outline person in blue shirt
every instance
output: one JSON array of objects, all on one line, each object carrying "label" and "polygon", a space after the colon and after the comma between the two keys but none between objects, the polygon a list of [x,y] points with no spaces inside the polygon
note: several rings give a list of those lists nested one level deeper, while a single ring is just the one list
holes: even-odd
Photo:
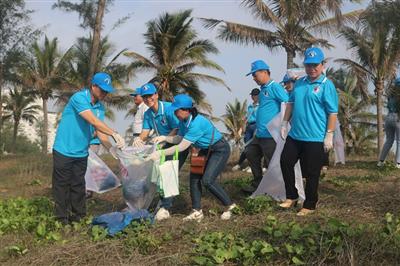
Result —
[{"label": "person in blue shirt", "polygon": [[174,97],[174,101],[170,108],[180,120],[178,136],[160,136],[155,139],[156,143],[167,142],[175,145],[169,148],[160,151],[156,151],[147,158],[158,161],[163,152],[167,155],[171,155],[175,153],[176,149],[180,152],[187,150],[191,145],[200,150],[199,155],[209,155],[205,170],[203,175],[190,173],[190,192],[192,203],[193,212],[184,218],[184,221],[200,221],[204,216],[201,207],[202,183],[226,208],[225,212],[221,215],[221,219],[226,220],[230,219],[232,215],[232,211],[236,206],[231,200],[221,185],[217,183],[217,178],[224,169],[230,155],[230,146],[219,131],[215,127],[212,122],[199,113],[193,105],[193,101],[190,96],[183,94],[179,94]]},{"label": "person in blue shirt", "polygon": [[[388,96],[387,109],[388,107],[388,113],[385,120],[385,124],[386,140],[381,152],[377,166],[380,167],[384,165],[384,162],[395,140],[396,140],[396,152],[395,156],[396,164],[396,168],[400,168],[400,128],[399,109],[399,105],[398,100],[394,91],[391,91]],[[395,80],[394,85],[395,90],[400,90],[400,77]]]},{"label": "person in blue shirt", "polygon": [[[140,88],[140,92],[144,102],[149,108],[144,114],[142,130],[139,136],[133,139],[133,146],[138,147],[142,147],[149,138],[150,132],[152,129],[157,136],[173,136],[177,134],[179,121],[178,119],[170,109],[172,103],[164,101],[160,101],[158,97],[157,89],[153,83],[147,83]],[[162,198],[160,208],[155,215],[155,219],[159,221],[170,218],[169,210],[172,206],[173,197],[169,197],[167,198]],[[189,151],[179,153],[179,168],[181,168],[185,162]],[[166,159],[172,158],[171,156]]]},{"label": "person in blue shirt", "polygon": [[[246,120],[246,125],[244,135],[244,142],[245,146],[247,145],[249,141],[253,138],[256,128],[256,120],[257,112],[259,105],[259,98],[258,98],[260,91],[258,88],[253,88],[250,93],[253,103],[250,104],[247,109]],[[246,155],[244,151],[240,154],[240,157],[238,163],[231,170],[235,171],[240,169],[242,164],[246,159]]]},{"label": "person in blue shirt", "polygon": [[[333,135],[335,128],[337,118],[338,106],[338,96],[334,84],[323,74],[324,64],[324,55],[321,49],[314,47],[306,49],[304,62],[305,70],[307,75],[297,80],[287,105],[283,121],[281,127],[281,137],[286,140],[281,156],[280,162],[286,190],[286,200],[279,205],[283,208],[290,208],[296,205],[298,198],[298,194],[295,184],[295,177],[294,166],[299,159],[306,172],[305,200],[303,204],[303,208],[296,214],[299,216],[304,216],[314,212],[318,199],[318,188],[320,175],[324,159],[324,152],[331,150],[333,146]],[[288,123],[291,118],[291,129],[287,135]]]},{"label": "person in blue shirt", "polygon": [[115,149],[108,140],[108,135],[113,138],[118,148],[123,148],[125,144],[123,139],[120,135],[105,124],[93,113],[97,110],[104,112],[104,107],[101,102],[107,94],[114,91],[111,78],[107,73],[96,73],[92,78],[90,87],[81,90],[72,95],[64,109],[62,115],[57,131],[53,148],[53,166],[52,189],[55,205],[55,215],[58,220],[64,224],[79,220],[86,215],[85,190],[85,180],[84,178],[86,170],[89,145],[93,137],[93,131],[90,127],[94,128],[97,136],[105,147],[111,150]]},{"label": "person in blue shirt", "polygon": [[277,115],[280,113],[281,108],[281,104],[287,102],[289,98],[289,95],[281,85],[270,78],[270,68],[263,60],[257,60],[251,64],[251,70],[247,75],[252,75],[255,82],[261,87],[259,97],[259,105],[256,117],[256,134],[252,141],[247,146],[245,150],[246,156],[248,160],[254,177],[252,183],[251,187],[242,189],[246,192],[252,193],[258,186],[261,181],[263,173],[262,170],[262,158],[269,162],[271,159],[275,150],[276,143],[267,128],[267,124]]}]

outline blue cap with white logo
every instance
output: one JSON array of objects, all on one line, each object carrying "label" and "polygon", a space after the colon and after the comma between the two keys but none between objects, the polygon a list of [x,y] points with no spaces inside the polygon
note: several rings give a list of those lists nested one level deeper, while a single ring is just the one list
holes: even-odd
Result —
[{"label": "blue cap with white logo", "polygon": [[141,88],[139,87],[135,89],[134,92],[129,94],[131,96],[141,95]]},{"label": "blue cap with white logo", "polygon": [[306,49],[306,50],[304,54],[305,58],[303,63],[306,64],[319,64],[324,61],[324,55],[321,49],[317,47],[313,47]]},{"label": "blue cap with white logo", "polygon": [[400,86],[400,77],[399,77],[395,79],[395,84],[396,86]]},{"label": "blue cap with white logo", "polygon": [[148,95],[152,95],[156,93],[157,93],[157,89],[153,83],[148,83],[144,85],[140,88],[140,92],[141,96]]},{"label": "blue cap with white logo", "polygon": [[189,109],[193,107],[193,101],[191,97],[185,94],[179,94],[174,97],[174,100],[171,106],[170,105],[170,110],[174,112],[175,110],[182,109]]},{"label": "blue cap with white logo", "polygon": [[271,68],[262,60],[256,60],[258,61],[254,61],[251,65],[251,71],[247,74],[245,75],[247,76],[251,74],[253,74],[258,71],[261,70],[268,70]]},{"label": "blue cap with white logo", "polygon": [[102,72],[99,72],[94,75],[91,81],[91,83],[97,86],[102,90],[106,92],[110,93],[114,92],[114,88],[112,86],[112,80],[110,75],[106,73]]}]

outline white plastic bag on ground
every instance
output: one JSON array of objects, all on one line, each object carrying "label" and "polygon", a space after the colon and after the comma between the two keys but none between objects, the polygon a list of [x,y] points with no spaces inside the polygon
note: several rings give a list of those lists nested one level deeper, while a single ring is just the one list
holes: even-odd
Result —
[{"label": "white plastic bag on ground", "polygon": [[[267,126],[268,129],[276,143],[276,148],[269,164],[268,168],[263,177],[257,189],[252,195],[252,197],[268,194],[269,195],[276,200],[281,201],[286,199],[286,194],[284,182],[280,165],[280,160],[281,154],[283,150],[285,142],[280,135],[280,131],[281,123],[285,109],[285,105],[282,103],[281,109],[281,113],[276,116]],[[303,182],[299,160],[295,166],[295,180],[300,200],[304,200],[305,196]],[[287,130],[290,131],[290,125]]]},{"label": "white plastic bag on ground", "polygon": [[156,186],[151,181],[154,175],[158,176],[158,170],[152,160],[148,161],[143,160],[145,157],[153,152],[155,148],[154,146],[147,145],[141,148],[131,147],[126,148],[122,151],[118,151],[117,154],[120,160],[121,165],[121,169],[120,173],[122,182],[122,190],[124,199],[131,210],[143,209],[147,209],[150,205],[156,193]]},{"label": "white plastic bag on ground", "polygon": [[176,150],[173,160],[165,161],[165,155],[162,154],[159,167],[159,171],[160,175],[157,183],[160,194],[167,198],[168,197],[179,195],[179,169],[178,150]]},{"label": "white plastic bag on ground", "polygon": [[89,150],[88,162],[85,176],[86,188],[88,190],[93,191],[97,193],[103,193],[115,189],[121,185],[120,181],[117,177],[101,159],[93,151]]}]

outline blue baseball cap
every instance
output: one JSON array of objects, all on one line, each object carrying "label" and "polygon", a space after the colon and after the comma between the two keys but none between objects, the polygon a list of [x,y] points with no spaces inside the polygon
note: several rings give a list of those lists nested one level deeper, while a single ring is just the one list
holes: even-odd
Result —
[{"label": "blue baseball cap", "polygon": [[256,72],[260,70],[268,70],[271,68],[262,60],[259,60],[252,62],[251,67],[251,71],[247,74],[245,75],[247,76]]},{"label": "blue baseball cap", "polygon": [[399,77],[395,79],[395,84],[396,86],[400,86],[400,77]]},{"label": "blue baseball cap", "polygon": [[282,83],[286,83],[292,81],[292,77],[291,79],[288,74],[285,74],[282,81],[280,82]]},{"label": "blue baseball cap", "polygon": [[110,93],[114,92],[114,88],[112,86],[112,80],[110,75],[106,73],[102,72],[98,72],[100,73],[96,73],[92,78],[91,83],[98,86],[99,87],[104,91]]},{"label": "blue baseball cap", "polygon": [[174,97],[174,100],[171,106],[169,107],[172,112],[174,112],[179,109],[189,109],[193,107],[193,99],[189,96],[185,94],[179,94]]},{"label": "blue baseball cap", "polygon": [[135,89],[134,92],[129,94],[130,96],[134,96],[139,95],[141,94],[141,90],[140,92],[141,88],[139,87]]},{"label": "blue baseball cap", "polygon": [[144,85],[140,88],[140,92],[141,96],[148,95],[152,95],[156,93],[157,93],[157,89],[153,83],[148,83]]},{"label": "blue baseball cap", "polygon": [[313,47],[306,49],[306,50],[304,54],[305,57],[303,63],[306,64],[320,64],[324,59],[324,55],[321,49],[317,47]]}]

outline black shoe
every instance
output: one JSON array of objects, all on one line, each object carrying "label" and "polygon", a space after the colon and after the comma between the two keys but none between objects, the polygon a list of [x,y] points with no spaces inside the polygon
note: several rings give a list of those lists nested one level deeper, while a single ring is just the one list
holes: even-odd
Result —
[{"label": "black shoe", "polygon": [[248,185],[248,186],[241,188],[241,191],[245,193],[252,194],[256,189],[257,188],[252,185]]}]

